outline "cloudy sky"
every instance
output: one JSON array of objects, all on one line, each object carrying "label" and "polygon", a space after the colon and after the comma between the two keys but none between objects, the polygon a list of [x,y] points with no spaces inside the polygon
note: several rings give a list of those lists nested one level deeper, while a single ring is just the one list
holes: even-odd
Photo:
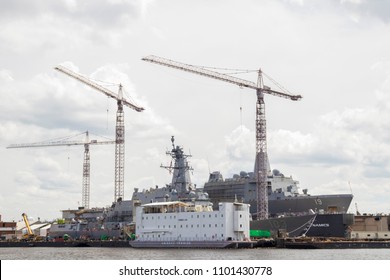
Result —
[{"label": "cloudy sky", "polygon": [[[34,218],[49,219],[60,217],[62,210],[81,206],[83,146],[15,149],[5,149],[9,144],[39,142],[79,134],[88,130],[94,139],[114,138],[116,102],[52,68],[61,64],[100,82],[109,89],[117,92],[117,84],[123,83],[127,97],[146,109],[142,114],[125,107],[126,144],[125,177],[125,199],[129,199],[135,186],[141,189],[170,182],[170,174],[159,165],[170,163],[165,153],[170,146],[170,136],[175,135],[176,143],[192,154],[191,163],[194,168],[193,181],[200,187],[207,180],[209,171],[220,170],[226,178],[243,170],[252,172],[255,149],[255,91],[219,81],[145,62],[140,59],[151,54],[194,65],[247,70],[261,69],[290,92],[303,95],[303,99],[297,102],[266,95],[267,135],[271,167],[299,180],[302,188],[308,188],[311,194],[354,193],[350,210],[370,213],[390,213],[390,35],[390,3],[386,1],[344,0],[315,1],[301,0],[260,1],[250,0],[233,1],[133,0],[58,1],[0,0],[0,179],[0,212],[3,220],[20,220],[23,212]],[[114,194],[114,145],[97,145],[91,147],[91,206],[106,206],[111,204]],[[256,82],[256,73],[251,72],[237,77]],[[265,78],[265,84],[278,89],[271,80]],[[83,135],[71,139],[82,141]]]}]

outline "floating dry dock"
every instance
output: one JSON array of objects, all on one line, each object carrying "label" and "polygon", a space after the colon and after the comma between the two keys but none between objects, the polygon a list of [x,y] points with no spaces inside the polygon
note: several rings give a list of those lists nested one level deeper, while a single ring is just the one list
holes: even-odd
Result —
[{"label": "floating dry dock", "polygon": [[183,241],[171,241],[173,242],[165,241],[161,242],[157,241],[139,241],[135,240],[129,242],[131,247],[136,248],[201,248],[206,249],[210,248],[210,249],[239,248],[254,248],[258,242],[252,241],[194,241],[189,242]]},{"label": "floating dry dock", "polygon": [[275,247],[275,243],[272,239],[263,240],[242,242],[235,242],[219,243],[213,244],[205,242],[199,242],[198,244],[182,242],[175,242],[164,244],[166,246],[162,246],[159,243],[158,246],[150,242],[143,244],[138,244],[142,246],[140,246],[134,241],[123,240],[111,241],[107,240],[103,241],[82,241],[78,240],[74,241],[8,241],[0,241],[0,248],[9,247],[7,248],[16,247],[55,247],[59,248],[64,247],[98,247],[117,248],[121,247],[136,248],[183,248],[246,248],[269,247]]},{"label": "floating dry dock", "polygon": [[122,240],[114,241],[62,241],[58,242],[50,241],[0,241],[0,247],[59,247],[57,248],[66,247],[96,247],[117,248],[121,247],[134,248],[179,248],[181,249],[190,248],[194,249],[199,248],[259,248],[272,247],[290,249],[371,249],[390,248],[390,240],[352,240],[348,239],[340,240],[323,240],[317,239],[313,240],[307,239],[284,239],[280,238],[275,240],[271,239],[264,239],[248,242],[231,242],[225,246],[218,246],[206,243],[202,244],[187,244],[183,242],[179,244],[164,244],[167,246],[161,246],[162,244],[155,245],[151,243],[137,245],[137,243],[133,241]]}]

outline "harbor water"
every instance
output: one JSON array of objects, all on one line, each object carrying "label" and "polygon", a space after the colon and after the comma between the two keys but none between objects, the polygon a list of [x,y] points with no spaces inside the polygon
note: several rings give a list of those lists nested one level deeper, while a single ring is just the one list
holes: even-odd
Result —
[{"label": "harbor water", "polygon": [[3,260],[390,260],[390,249],[291,249],[269,248],[243,249],[145,249],[123,248],[101,248],[97,247],[87,248],[28,248],[0,248],[0,259]]},{"label": "harbor water", "polygon": [[373,277],[382,277],[388,273],[388,267],[390,263],[390,249],[291,249],[269,248],[241,249],[155,249],[109,248],[94,247],[86,248],[37,248],[25,247],[23,248],[0,248],[1,270],[1,279],[16,279],[66,280],[70,277],[77,279],[118,279],[157,280],[192,279],[201,280],[238,279],[242,280],[263,278],[268,279],[297,279],[314,276],[317,280],[328,279],[369,279]]}]

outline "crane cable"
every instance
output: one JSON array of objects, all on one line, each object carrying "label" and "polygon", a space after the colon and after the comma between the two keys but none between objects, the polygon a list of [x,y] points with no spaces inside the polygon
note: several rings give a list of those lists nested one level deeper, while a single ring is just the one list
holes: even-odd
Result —
[{"label": "crane cable", "polygon": [[31,143],[32,144],[43,144],[49,142],[57,142],[69,140],[69,139],[74,138],[78,136],[82,135],[86,133],[86,131],[73,135],[67,136],[54,138],[43,141]]},{"label": "crane cable", "polygon": [[241,133],[243,130],[243,121],[242,114],[243,110],[241,109],[243,109],[242,104],[242,91],[240,91],[240,121]]},{"label": "crane cable", "polygon": [[[205,69],[219,70],[224,71],[235,71],[233,72],[227,72],[223,74],[230,75],[245,74],[250,73],[259,72],[259,70],[243,69],[222,68],[216,67],[200,66],[192,65],[191,66],[202,68]],[[288,94],[293,95],[292,93],[275,80],[268,75],[262,71],[263,76],[264,76],[276,86],[283,92]]]},{"label": "crane cable", "polygon": [[106,118],[106,130],[108,131],[109,116],[109,106],[110,102],[109,101],[110,97],[107,97],[107,103],[106,116],[107,120]]},{"label": "crane cable", "polygon": [[285,88],[279,83],[275,80],[263,72],[262,73],[263,75],[278,87],[281,91],[288,94],[293,95],[290,91]]},{"label": "crane cable", "polygon": [[[258,72],[258,70],[244,69],[240,69],[224,68],[216,67],[202,66],[190,65],[192,66],[201,68],[206,69],[216,70],[223,71],[231,71],[223,74],[230,75],[244,74]],[[242,92],[240,92],[239,102],[240,118],[240,122],[241,132],[243,129],[243,114],[242,96]]]},{"label": "crane cable", "polygon": [[191,65],[190,66],[206,69],[218,70],[227,71],[233,71],[235,72],[230,72],[224,74],[244,74],[249,73],[258,72],[258,70],[244,69],[225,68],[215,67],[203,66]]}]

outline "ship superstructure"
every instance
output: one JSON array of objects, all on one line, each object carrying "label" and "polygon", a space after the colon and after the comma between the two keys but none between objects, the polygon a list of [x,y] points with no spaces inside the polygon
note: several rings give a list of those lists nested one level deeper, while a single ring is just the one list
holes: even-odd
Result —
[{"label": "ship superstructure", "polygon": [[174,201],[195,202],[198,204],[208,204],[209,202],[208,194],[203,192],[192,184],[190,173],[193,169],[188,162],[188,158],[192,155],[185,154],[182,147],[175,145],[173,135],[171,139],[172,145],[172,150],[165,153],[171,157],[171,162],[169,166],[165,165],[161,165],[162,168],[166,168],[172,175],[172,182],[162,187],[149,188],[151,189],[140,191],[136,187],[132,197],[132,201],[136,201],[141,204],[156,202]]},{"label": "ship superstructure", "polygon": [[[307,189],[299,190],[299,182],[295,180],[290,176],[286,176],[278,170],[274,169],[267,177],[267,190],[269,210],[269,217],[275,217],[293,215],[300,215],[308,213],[346,213],[353,198],[353,194],[317,195],[310,195]],[[253,172],[247,172],[241,171],[240,174],[236,174],[231,178],[224,179],[220,172],[214,172],[210,174],[209,180],[204,186],[203,190],[208,193],[210,200],[214,203],[221,201],[233,201],[237,199],[242,202],[251,204],[251,213],[256,213],[256,180]]]}]

